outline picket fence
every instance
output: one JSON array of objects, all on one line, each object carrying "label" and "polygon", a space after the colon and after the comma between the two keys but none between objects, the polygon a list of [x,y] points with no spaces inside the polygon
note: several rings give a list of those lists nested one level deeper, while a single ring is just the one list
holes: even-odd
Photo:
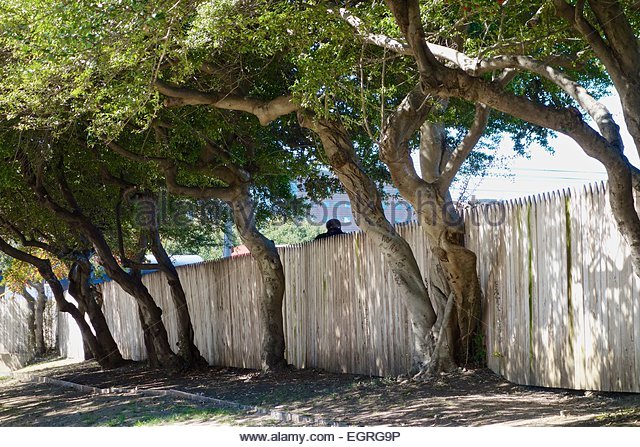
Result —
[{"label": "picket fence", "polygon": [[[7,290],[0,297],[0,371],[5,372],[19,368],[34,357],[34,340],[30,339],[28,323],[30,312],[27,302],[21,295]],[[45,308],[44,317],[44,332],[45,346],[49,349],[54,349],[57,345],[58,320],[57,310],[50,299]]]},{"label": "picket fence", "polygon": [[[539,386],[610,391],[640,392],[640,278],[633,271],[629,247],[621,238],[612,215],[607,190],[603,183],[576,190],[567,190],[524,199],[472,208],[466,213],[467,245],[478,254],[479,276],[484,292],[483,321],[488,363],[491,369],[516,383]],[[505,222],[495,226],[486,222]],[[485,223],[473,225],[479,220]]]},{"label": "picket fence", "polygon": [[22,296],[13,294],[7,290],[0,298],[0,370],[5,370],[15,369],[21,366],[30,358],[32,349],[29,345],[28,317],[29,313],[27,302]]},{"label": "picket fence", "polygon": [[[629,249],[620,236],[612,216],[604,183],[577,190],[568,190],[523,199],[465,207],[466,245],[478,254],[478,273],[484,293],[482,323],[488,366],[512,382],[529,385],[610,391],[640,392],[640,278],[633,272]],[[407,372],[411,363],[413,345],[409,319],[382,254],[366,234],[355,233],[310,243],[279,248],[287,279],[284,312],[287,361],[300,368],[321,368],[329,371],[389,377]],[[258,323],[257,308],[262,286],[257,266],[249,255],[177,268],[186,291],[194,326],[196,344],[210,364],[249,368],[259,368],[259,343],[262,329]],[[103,285],[105,316],[125,357],[141,361],[146,357],[135,301],[112,281]],[[153,273],[143,279],[163,311],[163,319],[173,346],[177,341],[174,308],[163,273]],[[20,351],[24,347],[10,345],[24,339],[22,324],[7,325],[7,321],[24,321],[20,306],[8,311],[6,303],[0,301],[0,351]],[[413,249],[422,272],[427,274],[431,256],[422,230],[414,223],[396,228]],[[81,357],[82,346],[75,323],[62,316],[58,338],[63,355]]]},{"label": "picket fence", "polygon": [[[482,325],[489,367],[515,383],[551,387],[640,392],[640,280],[632,271],[629,249],[617,232],[604,183],[577,190],[567,190],[524,199],[466,207],[464,212],[468,247],[478,253],[479,276],[484,293]],[[411,363],[413,345],[409,319],[382,254],[365,233],[355,233],[316,242],[280,248],[287,281],[284,310],[287,360],[297,367],[321,368],[329,371],[370,375],[391,376],[406,373]],[[194,324],[196,344],[210,364],[252,368],[259,367],[259,343],[262,329],[257,322],[257,304],[262,288],[257,266],[249,255],[179,268]],[[146,358],[134,301],[113,282],[104,285],[105,312],[124,355],[137,360]],[[143,279],[164,311],[164,320],[172,343],[177,343],[173,306],[163,274],[157,272]],[[431,257],[424,234],[417,224],[398,226],[398,232],[409,242],[424,273]]]}]

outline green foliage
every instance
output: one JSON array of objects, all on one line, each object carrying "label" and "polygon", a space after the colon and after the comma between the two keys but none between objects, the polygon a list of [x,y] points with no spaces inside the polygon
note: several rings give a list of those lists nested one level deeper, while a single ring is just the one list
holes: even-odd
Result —
[{"label": "green foliage", "polygon": [[24,126],[64,129],[75,120],[81,119],[88,114],[92,115],[91,132],[103,135],[113,134],[126,122],[142,123],[157,106],[157,96],[148,89],[153,80],[153,74],[164,57],[168,57],[166,35],[173,30],[172,22],[182,11],[175,7],[171,17],[165,14],[174,2],[143,2],[136,0],[109,0],[76,2],[40,0],[31,1],[6,0],[0,10],[0,21],[4,24],[0,36],[0,45],[5,51],[0,77],[6,81],[0,84],[1,99],[0,106],[9,116],[17,116]]},{"label": "green foliage", "polygon": [[[179,164],[178,180],[184,185],[198,187],[225,186],[225,182],[213,171],[228,162],[243,168],[252,174],[252,193],[258,204],[258,219],[261,224],[276,216],[289,220],[304,215],[308,204],[297,196],[294,185],[316,202],[341,189],[324,167],[327,163],[316,139],[298,127],[296,116],[288,116],[262,127],[252,115],[202,106],[166,109],[154,87],[156,79],[205,91],[267,99],[291,93],[294,101],[320,116],[342,121],[348,127],[365,171],[380,184],[390,181],[386,167],[379,161],[377,144],[384,121],[418,80],[414,60],[365,43],[337,11],[345,2],[253,0],[202,0],[188,1],[92,0],[77,2],[58,0],[5,0],[0,10],[0,117],[6,130],[0,134],[0,151],[9,162],[0,166],[0,194],[17,199],[0,204],[0,212],[31,235],[37,230],[72,247],[87,243],[34,201],[20,176],[21,167],[14,155],[16,146],[48,174],[45,186],[64,204],[57,183],[57,174],[65,176],[83,210],[103,230],[112,247],[117,245],[116,207],[119,211],[126,248],[134,251],[138,227],[135,211],[119,187],[104,180],[104,171],[160,196],[165,175],[159,163],[132,163],[104,146],[111,140],[144,157],[165,157]],[[605,93],[611,81],[584,42],[574,36],[549,6],[538,1],[448,0],[423,0],[421,4],[427,40],[461,51],[473,58],[523,53],[541,59],[565,60],[560,69],[582,82],[595,96]],[[169,199],[182,206],[181,218],[162,222],[163,237],[174,250],[194,252],[217,250],[226,218],[197,216],[198,202]],[[462,175],[477,174],[491,164],[497,139],[507,133],[515,140],[515,151],[523,155],[532,142],[548,146],[549,131],[494,111],[486,135],[461,170]],[[519,73],[505,89],[553,107],[563,107],[573,102],[553,84],[529,73]],[[345,6],[363,22],[361,31],[401,38],[394,20],[383,1],[354,1]],[[451,98],[446,114],[430,117],[446,124],[448,146],[455,147],[473,120],[474,105]],[[215,160],[205,167],[198,165],[207,141],[224,148],[229,158]],[[159,141],[149,124],[160,121],[169,122],[167,141]],[[640,14],[629,8],[630,19],[635,25]]]},{"label": "green foliage", "polygon": [[262,233],[268,238],[272,240],[278,245],[289,245],[302,243],[311,241],[319,234],[325,231],[324,227],[319,225],[312,225],[307,222],[300,222],[282,221],[276,220],[265,224],[261,229]]},{"label": "green foliage", "polygon": [[163,195],[161,199],[159,222],[164,246],[169,255],[186,254],[200,255],[205,260],[221,258],[224,239],[224,227],[229,218],[228,208],[217,200],[196,200]]}]

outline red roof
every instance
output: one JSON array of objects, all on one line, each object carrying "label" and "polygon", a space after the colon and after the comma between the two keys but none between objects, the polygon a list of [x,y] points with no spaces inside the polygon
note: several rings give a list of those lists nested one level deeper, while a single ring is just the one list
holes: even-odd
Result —
[{"label": "red roof", "polygon": [[249,249],[244,245],[240,245],[240,246],[233,247],[231,255],[233,257],[248,254],[250,253]]}]

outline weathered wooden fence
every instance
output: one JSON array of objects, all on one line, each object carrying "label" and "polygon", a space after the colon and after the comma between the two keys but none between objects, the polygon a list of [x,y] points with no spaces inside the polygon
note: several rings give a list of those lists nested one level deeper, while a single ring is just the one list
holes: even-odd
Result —
[{"label": "weathered wooden fence", "polygon": [[[484,290],[483,319],[489,367],[515,383],[552,387],[640,392],[640,278],[633,273],[629,249],[618,233],[604,185],[600,184],[578,191],[566,191],[475,208],[467,212],[467,221],[481,221],[480,226],[467,223],[468,245],[479,255],[479,275]],[[491,226],[490,221],[504,223]]]},{"label": "weathered wooden fence", "polygon": [[[406,373],[410,365],[413,343],[407,314],[399,299],[395,284],[385,265],[382,255],[364,234],[356,233],[296,246],[280,248],[286,276],[286,293],[284,309],[288,361],[298,367],[316,367],[331,371],[378,375]],[[182,267],[178,270],[184,286],[194,325],[196,343],[204,357],[212,364],[252,368],[260,368],[259,342],[262,329],[257,323],[257,302],[263,289],[256,264],[249,255]],[[107,283],[103,288],[106,316],[124,355],[133,359],[143,359],[146,355],[134,301],[114,283]],[[144,281],[164,312],[163,317],[172,345],[177,342],[174,308],[163,273],[144,276]],[[426,259],[427,254],[419,227],[405,226],[399,230]]]},{"label": "weathered wooden fence", "polygon": [[[632,271],[628,248],[619,237],[603,184],[578,191],[567,191],[514,201],[469,207],[465,212],[468,246],[478,253],[479,274],[484,293],[482,324],[490,368],[514,382],[541,386],[640,392],[640,280]],[[407,371],[413,352],[410,324],[382,255],[366,234],[358,233],[280,249],[287,279],[284,314],[288,361],[299,367],[318,367],[331,371],[378,375],[396,375]],[[255,368],[259,367],[259,342],[261,331],[255,311],[262,287],[256,264],[247,256],[179,268],[194,322],[197,346],[211,364]],[[104,284],[105,313],[125,357],[141,360],[146,356],[134,301],[114,283]],[[164,311],[163,317],[173,344],[177,342],[173,307],[163,275],[158,273],[143,278]],[[419,226],[409,225],[397,229],[411,244],[423,273],[431,255]]]},{"label": "weathered wooden fence", "polygon": [[4,295],[0,297],[0,370],[11,370],[19,367],[30,358],[32,348],[29,343],[28,315],[29,313],[27,302],[22,296],[13,294],[7,290]]},{"label": "weathered wooden fence", "polygon": [[[0,298],[0,371],[14,370],[21,367],[34,356],[34,344],[35,340],[30,339],[28,323],[30,311],[26,300],[20,295],[7,290]],[[57,311],[52,301],[48,301],[44,314],[44,326],[45,346],[50,349],[56,347],[57,331]]]}]

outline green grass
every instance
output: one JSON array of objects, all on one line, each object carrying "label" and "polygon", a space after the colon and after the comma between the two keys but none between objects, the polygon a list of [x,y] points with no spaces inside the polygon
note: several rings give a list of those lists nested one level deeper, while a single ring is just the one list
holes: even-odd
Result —
[{"label": "green grass", "polygon": [[12,378],[9,376],[4,376],[0,375],[0,381],[4,381],[9,380]]},{"label": "green grass", "polygon": [[595,417],[595,422],[600,426],[615,426],[636,425],[640,424],[640,408],[635,407],[633,408],[627,408],[609,413],[605,413]]},{"label": "green grass", "polygon": [[188,407],[177,407],[171,414],[152,417],[144,417],[136,422],[133,426],[150,426],[161,425],[189,421],[194,421],[215,420],[220,423],[229,423],[233,421],[233,416],[237,414],[229,410],[217,408],[215,409],[200,409]]},{"label": "green grass", "polygon": [[98,423],[98,426],[116,427],[125,426],[150,426],[163,425],[191,421],[197,421],[214,420],[220,423],[232,423],[235,413],[227,409],[213,408],[197,408],[186,406],[177,406],[164,410],[161,415],[154,412],[146,414],[140,409],[125,411],[115,417]]}]

